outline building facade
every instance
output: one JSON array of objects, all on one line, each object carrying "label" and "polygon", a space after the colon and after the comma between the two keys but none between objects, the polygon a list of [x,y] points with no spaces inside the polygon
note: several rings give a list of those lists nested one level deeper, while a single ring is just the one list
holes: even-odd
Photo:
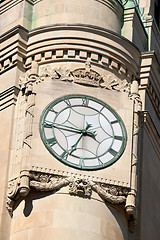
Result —
[{"label": "building facade", "polygon": [[35,239],[82,240],[158,240],[160,234],[159,223],[160,206],[159,202],[160,196],[159,177],[160,167],[160,107],[159,103],[160,79],[160,6],[158,0],[19,0],[1,0],[0,17],[1,50],[0,55],[0,92],[1,102],[0,123],[0,185],[0,240],[31,240]]}]

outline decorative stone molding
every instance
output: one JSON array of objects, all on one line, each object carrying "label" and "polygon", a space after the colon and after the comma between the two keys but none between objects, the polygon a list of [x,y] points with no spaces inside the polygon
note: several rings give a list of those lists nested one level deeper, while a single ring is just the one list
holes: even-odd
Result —
[{"label": "decorative stone molding", "polygon": [[55,175],[37,172],[30,172],[30,187],[36,189],[34,190],[43,191],[56,191],[68,185],[69,187],[69,193],[72,195],[76,195],[84,197],[89,197],[90,199],[92,192],[92,190],[96,192],[103,200],[109,202],[113,204],[120,204],[124,203],[129,190],[127,188],[119,187],[112,185],[106,184],[102,184],[88,180],[88,179],[78,177],[63,177],[59,175]]},{"label": "decorative stone molding", "polygon": [[34,88],[35,82],[39,81],[38,70],[38,66],[37,62],[32,62],[32,67],[25,75],[20,78],[20,85],[24,95],[25,95],[26,100],[25,119],[25,129],[22,147],[22,162],[20,180],[20,187],[19,191],[22,196],[24,196],[28,194],[29,190],[29,176],[28,171],[24,170],[27,168],[25,166],[30,157],[31,153],[32,146],[31,145],[33,133],[32,127],[34,115],[35,99],[36,93]]},{"label": "decorative stone molding", "polygon": [[48,174],[62,176],[64,178],[74,178],[78,179],[78,178],[82,179],[86,179],[86,177],[89,181],[98,182],[105,185],[105,184],[109,185],[113,185],[119,187],[123,186],[123,188],[128,189],[129,189],[129,184],[128,182],[124,182],[117,180],[112,180],[108,178],[106,178],[98,177],[87,174],[88,175],[83,174],[80,172],[79,174],[76,172],[60,170],[43,167],[37,166],[32,166],[31,171],[35,172],[39,172]]},{"label": "decorative stone molding", "polygon": [[[28,175],[29,183],[29,191],[25,192],[27,194],[23,194],[23,196],[27,195],[29,193],[30,189],[34,189],[38,191],[45,191],[43,192],[50,191],[57,191],[61,189],[63,187],[69,186],[69,193],[72,195],[77,195],[82,197],[86,197],[90,198],[92,194],[92,191],[95,191],[103,200],[112,204],[120,204],[125,203],[127,195],[128,195],[129,189],[125,187],[122,187],[110,184],[106,184],[89,180],[88,178],[72,176],[67,177],[57,174],[56,175],[47,173],[41,172],[30,171]],[[17,179],[15,179],[9,182],[7,199],[7,208],[8,208],[10,212],[13,207],[13,203],[17,198],[19,192],[22,196],[21,192],[22,188],[21,183],[22,182],[21,177]]]},{"label": "decorative stone molding", "polygon": [[[19,25],[9,31],[1,35],[1,49],[0,68],[0,73],[2,74],[8,71],[16,66],[18,66],[21,71],[25,71],[24,64],[24,59],[26,58],[27,42],[28,33],[26,29],[25,29]],[[15,1],[9,1],[12,3]],[[16,81],[14,81],[13,86],[15,82]],[[0,10],[1,12],[1,8]]]},{"label": "decorative stone molding", "polygon": [[137,175],[138,155],[138,146],[139,128],[140,124],[139,123],[139,117],[142,111],[142,104],[140,96],[138,90],[139,84],[137,79],[134,79],[131,86],[131,93],[130,97],[133,101],[133,107],[134,111],[133,118],[133,125],[132,144],[132,153],[131,172],[131,189],[127,196],[125,208],[127,213],[130,217],[129,221],[132,222],[130,231],[133,231],[133,226],[135,225],[136,217],[136,205],[137,185]]},{"label": "decorative stone molding", "polygon": [[130,92],[131,83],[130,83],[125,79],[121,80],[123,79],[117,78],[115,74],[111,73],[107,74],[104,76],[101,75],[97,72],[91,68],[91,64],[90,60],[85,62],[85,66],[84,68],[80,68],[73,70],[67,69],[62,67],[54,68],[47,66],[43,67],[40,71],[39,82],[41,82],[47,80],[48,78],[54,80],[59,80],[64,81],[73,82],[77,84],[86,85],[96,87],[106,88],[105,89],[118,91],[125,92],[129,94]]},{"label": "decorative stone molding", "polygon": [[[83,50],[72,50],[72,56],[70,55],[71,49],[65,50],[60,50],[56,49],[58,50],[40,53],[34,56],[26,58],[25,65],[26,69],[30,69],[33,60],[31,59],[36,59],[33,61],[37,61],[39,65],[54,62],[61,62],[64,58],[65,62],[67,59],[74,60],[79,62],[83,62],[85,61],[89,64],[93,64],[107,69],[107,68],[111,70],[117,74],[121,77],[126,79],[126,82],[130,83],[132,81],[133,77],[137,77],[138,76],[134,74],[136,73],[131,73],[126,67],[126,66],[114,59],[108,56]],[[86,73],[86,69],[78,69],[72,73],[75,77],[76,78],[77,76],[77,82],[79,82],[79,76],[80,78],[80,82],[82,81],[82,77],[84,77]],[[96,78],[100,76],[91,69],[90,75],[86,76],[86,77],[90,78],[91,77]],[[95,82],[96,87],[98,83],[97,84],[98,78]],[[88,68],[89,70],[89,65]],[[57,71],[58,73],[58,68]]]},{"label": "decorative stone molding", "polygon": [[[31,191],[52,192],[53,194],[57,191],[66,186],[70,195],[74,195],[85,198],[91,198],[93,191],[98,194],[101,199],[106,203],[109,203],[115,205],[119,205],[124,208],[127,199],[129,195],[129,188],[115,185],[111,184],[108,184],[91,180],[86,177],[73,175],[68,177],[63,175],[60,171],[57,171],[57,174],[53,174],[45,172],[39,171],[29,171],[27,176],[29,181],[28,184],[29,188],[28,191],[24,191],[25,194],[22,195],[21,190],[22,190],[21,186],[22,184],[21,175],[20,177],[9,182],[9,185],[7,199],[7,208],[11,215],[13,213],[15,201],[19,199],[21,195],[24,197]],[[127,217],[130,224],[133,225],[132,220],[132,213],[127,212]]]},{"label": "decorative stone molding", "polygon": [[0,106],[0,110],[2,110],[12,105],[15,105],[17,100],[18,92],[19,94],[20,89],[14,86],[12,87],[11,87],[4,91],[0,93],[0,99],[1,103]]},{"label": "decorative stone molding", "polygon": [[[109,69],[115,73],[119,76],[126,79],[128,82],[132,82],[133,77],[137,77],[139,73],[138,65],[140,57],[140,53],[138,52],[136,48],[128,44],[124,39],[105,29],[98,28],[94,28],[89,25],[77,24],[75,25],[65,24],[63,25],[56,25],[44,27],[44,29],[36,29],[30,32],[21,27],[15,27],[18,28],[13,30],[8,37],[6,32],[3,37],[4,46],[9,44],[6,39],[6,34],[8,39],[18,32],[20,37],[17,40],[17,47],[13,49],[9,52],[2,51],[3,57],[1,60],[1,71],[2,73],[14,66],[21,63],[21,68],[30,69],[33,61],[37,61],[39,65],[41,65],[49,63],[69,61],[74,62],[79,62],[83,63],[85,61],[90,60],[93,65],[103,68]],[[50,37],[45,40],[42,45],[36,40],[32,40],[32,36],[34,38],[35,34],[40,35],[40,39],[41,37],[42,31],[47,32]],[[72,32],[72,41],[65,35],[60,37],[60,42],[55,39],[60,29],[64,31]],[[94,36],[90,40],[90,33],[95,35],[95,39],[98,35],[102,41],[93,40]],[[86,34],[86,38],[84,39],[83,35],[80,34],[83,30]],[[118,46],[122,49],[115,54],[115,52]],[[109,44],[106,44],[108,39],[113,42]],[[76,37],[77,30],[80,35]],[[114,41],[118,45],[114,47]],[[21,37],[22,33],[25,37]],[[74,41],[76,44],[75,46]]]}]

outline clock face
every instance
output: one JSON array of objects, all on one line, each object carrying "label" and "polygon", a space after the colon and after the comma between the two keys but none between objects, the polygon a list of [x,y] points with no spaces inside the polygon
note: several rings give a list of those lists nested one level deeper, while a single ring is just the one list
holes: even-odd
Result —
[{"label": "clock face", "polygon": [[40,125],[41,137],[43,142],[52,155],[62,162],[73,167],[81,169],[92,170],[100,169],[108,166],[114,163],[121,155],[125,149],[126,141],[126,133],[124,125],[118,114],[107,104],[93,97],[84,95],[67,95],[50,103],[44,111],[42,115]]}]

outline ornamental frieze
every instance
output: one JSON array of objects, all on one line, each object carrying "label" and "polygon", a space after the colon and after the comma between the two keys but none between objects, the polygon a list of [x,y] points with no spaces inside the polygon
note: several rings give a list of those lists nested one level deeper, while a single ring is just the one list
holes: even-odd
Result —
[{"label": "ornamental frieze", "polygon": [[[129,192],[130,189],[125,187],[102,183],[93,181],[83,177],[73,176],[66,177],[61,175],[45,173],[41,172],[32,171],[26,172],[26,176],[25,174],[26,179],[25,183],[28,183],[28,188],[25,195],[25,189],[27,186],[24,187],[24,191],[21,193],[21,175],[19,178],[11,180],[9,183],[7,199],[6,200],[6,207],[11,215],[12,215],[15,205],[16,201],[19,199],[23,200],[24,197],[32,192],[50,192],[53,194],[61,189],[65,187],[68,192],[68,194],[85,198],[91,198],[93,192],[97,193],[104,203],[109,203],[113,205],[121,206],[125,211],[126,207],[126,203]],[[134,231],[133,230],[135,223],[135,213],[130,214],[126,212],[130,231]]]},{"label": "ornamental frieze", "polygon": [[[27,86],[28,86],[28,92],[32,86],[33,81],[37,84],[41,82],[49,80],[49,79],[55,81],[61,81],[72,82],[78,84],[89,86],[98,87],[110,90],[122,92],[125,92],[130,95],[131,83],[129,82],[125,79],[118,78],[115,74],[111,72],[107,72],[104,76],[92,69],[90,61],[86,61],[83,67],[72,70],[68,68],[62,67],[61,66],[54,68],[49,65],[45,66],[44,66],[40,69],[38,74],[33,76],[34,69],[33,67],[20,77],[19,86],[20,84],[22,90],[23,89]],[[39,65],[35,61],[35,65]]]},{"label": "ornamental frieze", "polygon": [[[58,191],[62,188],[68,186],[68,193],[72,195],[77,195],[77,196],[90,198],[92,194],[93,191],[97,193],[101,198],[103,201],[108,202],[112,204],[125,204],[126,199],[129,192],[129,189],[125,187],[116,186],[114,185],[95,182],[86,178],[73,176],[67,177],[46,173],[30,171],[27,177],[27,173],[26,175],[26,179],[28,177],[29,181],[28,182],[29,186],[28,187],[29,191],[26,192],[27,195],[31,190],[35,191],[48,192],[54,192]],[[14,203],[15,200],[18,199],[21,193],[20,188],[21,190],[20,177],[9,182],[8,190],[7,203],[7,207],[10,212],[12,212]],[[25,196],[25,194],[22,195]]]}]

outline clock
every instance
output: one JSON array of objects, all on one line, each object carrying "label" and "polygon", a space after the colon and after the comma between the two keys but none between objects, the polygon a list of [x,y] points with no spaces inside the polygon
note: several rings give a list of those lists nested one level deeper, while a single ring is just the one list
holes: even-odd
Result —
[{"label": "clock", "polygon": [[126,131],[122,120],[118,114],[106,103],[100,100],[90,96],[76,94],[78,95],[67,95],[57,99],[50,103],[43,112],[40,122],[40,130],[42,141],[51,154],[60,161],[72,167],[85,170],[95,170],[110,166],[112,164],[118,160],[124,151],[126,144]]}]

